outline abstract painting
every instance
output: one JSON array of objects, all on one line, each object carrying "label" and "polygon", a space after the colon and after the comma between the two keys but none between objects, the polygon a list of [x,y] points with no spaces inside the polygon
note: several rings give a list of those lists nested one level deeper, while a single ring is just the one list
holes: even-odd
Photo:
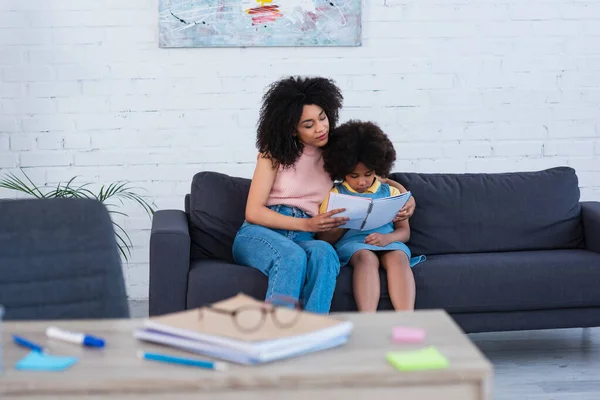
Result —
[{"label": "abstract painting", "polygon": [[262,46],[361,46],[361,0],[174,0],[159,0],[159,47],[239,47]]}]

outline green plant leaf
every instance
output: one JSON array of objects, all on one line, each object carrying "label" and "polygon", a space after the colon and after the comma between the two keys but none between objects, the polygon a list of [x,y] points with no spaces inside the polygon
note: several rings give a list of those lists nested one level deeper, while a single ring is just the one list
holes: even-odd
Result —
[{"label": "green plant leaf", "polygon": [[114,231],[117,238],[118,246],[121,253],[127,262],[129,259],[130,254],[131,256],[131,251],[132,243],[130,238],[126,231],[117,223],[113,221],[113,225],[114,225],[116,229]]},{"label": "green plant leaf", "polygon": [[152,206],[147,202],[145,198],[135,193],[128,191],[127,192],[123,192],[123,196],[132,201],[135,202],[141,206],[146,212],[150,217],[154,214],[154,210]]},{"label": "green plant leaf", "polygon": [[71,188],[67,188],[63,189],[64,193],[65,193],[66,197],[95,199],[97,197],[88,189],[84,187],[88,184],[79,187]]},{"label": "green plant leaf", "polygon": [[37,185],[35,185],[31,179],[29,177],[23,170],[24,169],[20,169],[21,172],[32,186],[32,190],[39,192],[37,193],[42,197],[44,197],[44,195],[40,190]]},{"label": "green plant leaf", "polygon": [[[8,173],[7,177],[0,180],[0,187],[13,190],[22,192],[37,198],[44,198],[46,197],[35,184],[31,183],[32,187],[29,186],[29,185],[12,173]],[[24,172],[22,173],[27,176]]]},{"label": "green plant leaf", "polygon": [[114,210],[109,210],[109,213],[123,216],[128,217],[128,213],[127,215],[126,213]]}]

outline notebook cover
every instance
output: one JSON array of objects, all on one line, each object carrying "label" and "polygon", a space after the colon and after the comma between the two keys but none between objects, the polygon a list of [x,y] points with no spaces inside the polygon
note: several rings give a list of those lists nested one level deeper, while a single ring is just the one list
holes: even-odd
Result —
[{"label": "notebook cover", "polygon": [[[210,310],[210,308],[200,308],[148,318],[145,324],[147,328],[155,329],[168,328],[172,333],[184,331],[197,334],[228,338],[244,342],[254,342],[269,341],[305,335],[331,328],[335,328],[347,323],[328,316],[300,311],[300,315],[294,325],[290,327],[281,328],[274,323],[271,315],[267,315],[261,328],[252,332],[243,332],[235,326],[233,319],[230,315],[218,313]],[[250,305],[260,306],[264,303],[244,294],[239,294],[233,297],[214,304],[213,306],[223,309],[231,310]]]},{"label": "notebook cover", "polygon": [[273,351],[263,354],[247,354],[233,349],[214,346],[210,344],[201,342],[172,335],[165,334],[145,329],[139,329],[134,332],[134,338],[141,340],[165,345],[191,352],[240,364],[245,364],[249,365],[270,362],[287,358],[295,357],[320,351],[343,345],[348,341],[348,335],[331,338],[323,341],[302,343],[301,345]]}]

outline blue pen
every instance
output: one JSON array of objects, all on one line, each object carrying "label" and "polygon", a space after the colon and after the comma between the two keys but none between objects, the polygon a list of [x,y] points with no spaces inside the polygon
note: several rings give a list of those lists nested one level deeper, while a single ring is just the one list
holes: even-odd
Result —
[{"label": "blue pen", "polygon": [[44,353],[46,352],[44,348],[22,337],[15,335],[13,335],[13,341],[18,345],[32,350],[37,352]]},{"label": "blue pen", "polygon": [[163,354],[143,352],[144,351],[139,351],[138,356],[143,359],[162,362],[183,365],[198,367],[208,369],[218,370],[222,371],[227,369],[228,366],[227,363],[221,362],[214,362],[206,360],[190,359],[181,357],[177,357]]}]

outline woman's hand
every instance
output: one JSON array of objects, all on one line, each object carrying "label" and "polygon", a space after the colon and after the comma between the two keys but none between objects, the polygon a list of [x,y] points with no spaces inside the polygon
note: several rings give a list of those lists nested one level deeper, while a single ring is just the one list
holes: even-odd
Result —
[{"label": "woman's hand", "polygon": [[414,197],[411,196],[410,198],[402,209],[398,212],[393,220],[393,222],[397,222],[405,220],[409,218],[413,215],[416,205],[416,200],[415,202]]},{"label": "woman's hand", "polygon": [[388,184],[388,179],[380,176],[378,175],[376,175],[376,179],[382,184]]},{"label": "woman's hand", "polygon": [[391,243],[392,241],[389,236],[390,235],[377,233],[372,233],[365,238],[365,243],[371,245],[382,247],[383,247]]},{"label": "woman's hand", "polygon": [[325,232],[343,225],[350,219],[347,217],[332,217],[334,215],[342,212],[346,210],[342,208],[343,209],[335,209],[325,213],[317,215],[311,218],[305,220],[305,231],[312,232]]},{"label": "woman's hand", "polygon": [[[413,215],[416,206],[416,202],[412,195],[411,197],[403,208],[403,209],[399,211],[393,220],[393,222],[397,222],[405,220],[409,218]],[[407,192],[406,188],[397,182],[391,179],[378,176],[377,175],[377,179],[383,184],[387,184],[398,189],[402,193]]]}]

